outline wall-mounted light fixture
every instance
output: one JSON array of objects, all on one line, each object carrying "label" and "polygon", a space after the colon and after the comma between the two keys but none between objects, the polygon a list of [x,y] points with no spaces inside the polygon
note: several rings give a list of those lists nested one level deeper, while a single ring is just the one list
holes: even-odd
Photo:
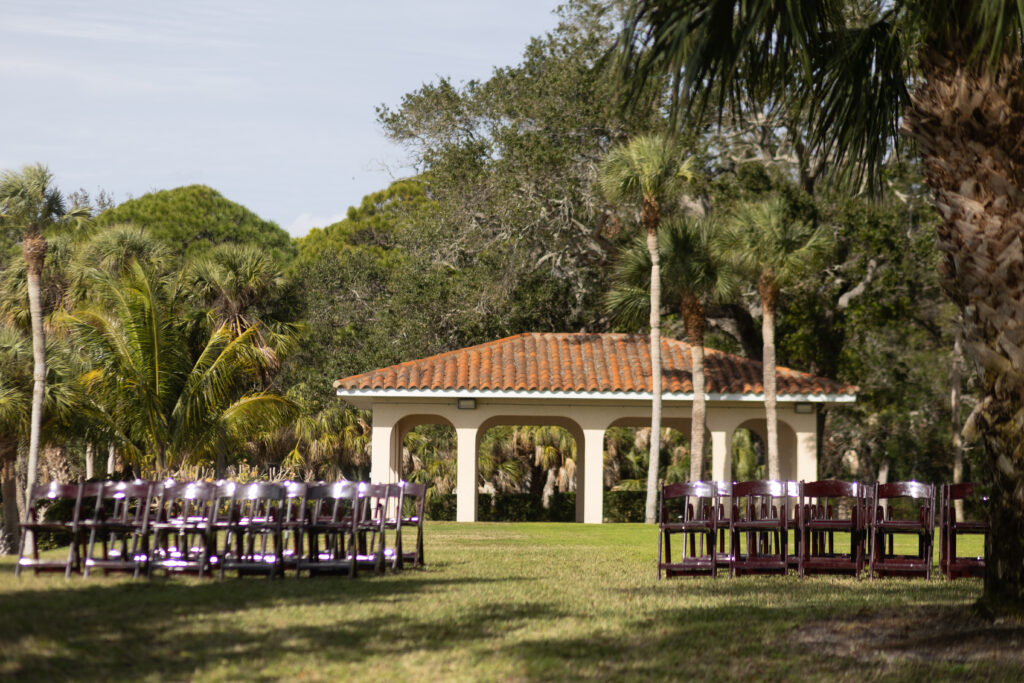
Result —
[{"label": "wall-mounted light fixture", "polygon": [[815,412],[815,407],[813,403],[805,402],[799,402],[794,404],[794,412],[801,414],[810,414]]},{"label": "wall-mounted light fixture", "polygon": [[457,408],[461,410],[472,410],[476,408],[476,400],[472,398],[459,398],[457,401]]}]

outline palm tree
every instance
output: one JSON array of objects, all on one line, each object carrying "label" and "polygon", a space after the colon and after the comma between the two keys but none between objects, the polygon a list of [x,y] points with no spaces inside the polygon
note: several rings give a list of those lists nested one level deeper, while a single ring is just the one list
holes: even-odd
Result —
[{"label": "palm tree", "polygon": [[[1,552],[15,551],[18,547],[19,521],[23,512],[23,500],[18,496],[16,470],[19,445],[23,443],[30,430],[30,409],[33,386],[33,350],[31,340],[23,330],[8,324],[0,323],[0,489],[3,499],[3,539]],[[51,443],[75,431],[71,425],[81,413],[82,395],[74,381],[73,359],[62,344],[53,339],[47,339],[47,378],[45,387],[43,432]]]},{"label": "palm tree", "polygon": [[784,201],[778,197],[758,202],[743,202],[734,208],[728,230],[722,235],[720,247],[724,256],[756,280],[762,308],[763,370],[764,397],[767,427],[767,459],[769,479],[780,479],[778,443],[777,388],[775,341],[775,316],[782,288],[795,283],[821,257],[830,244],[824,229],[790,216]]},{"label": "palm tree", "polygon": [[75,310],[66,321],[93,367],[80,378],[92,402],[93,419],[107,428],[128,458],[159,475],[182,465],[212,462],[218,452],[268,431],[288,424],[296,415],[295,403],[279,395],[254,390],[268,362],[255,339],[253,327],[236,336],[226,325],[215,329],[197,352],[193,351],[186,334],[186,323],[179,304],[159,281],[136,263],[131,265],[123,278],[98,277],[95,282],[97,302]]},{"label": "palm tree", "polygon": [[26,265],[34,363],[28,458],[26,473],[26,497],[35,483],[40,443],[46,373],[46,358],[41,278],[47,247],[44,231],[55,225],[87,218],[90,212],[87,208],[75,207],[69,211],[59,190],[53,186],[53,177],[46,166],[38,164],[23,167],[20,173],[8,170],[0,174],[0,224],[6,228],[20,230],[22,237],[22,252]]},{"label": "palm tree", "polygon": [[1024,229],[1019,107],[1024,97],[1024,5],[1015,1],[862,3],[856,13],[845,0],[750,2],[731,0],[635,0],[625,23],[618,50],[630,98],[638,102],[643,88],[652,82],[672,81],[673,112],[689,107],[741,110],[750,93],[761,97],[761,105],[788,103],[807,127],[807,151],[827,160],[839,172],[878,186],[878,170],[901,132],[916,143],[942,222],[938,232],[944,289],[964,315],[965,345],[980,369],[982,398],[965,425],[965,435],[980,437],[990,486],[992,532],[983,595],[988,605],[1024,607],[1024,507],[1018,494],[1024,487],[1024,434],[1017,422],[1024,406],[1024,335],[1018,334],[1024,315],[1024,252],[1019,241]]},{"label": "palm tree", "polygon": [[[736,274],[727,260],[720,257],[714,245],[719,231],[712,220],[680,217],[669,221],[659,232],[659,251],[662,268],[662,292],[668,300],[677,302],[691,346],[693,395],[690,444],[690,481],[701,480],[706,420],[704,345],[706,324],[705,305],[711,302],[722,302],[732,298],[737,288]],[[649,305],[648,292],[650,273],[650,258],[642,242],[638,241],[621,255],[613,280],[615,285],[607,297],[607,305],[615,319],[630,324],[636,324]]]},{"label": "palm tree", "polygon": [[690,166],[683,158],[681,148],[669,136],[648,134],[636,137],[629,143],[612,149],[600,165],[598,182],[607,199],[613,203],[634,203],[640,205],[640,223],[645,232],[648,251],[651,260],[650,315],[650,344],[652,388],[652,432],[645,517],[647,523],[654,523],[656,518],[657,483],[660,445],[662,368],[661,361],[660,322],[661,282],[658,246],[658,231],[663,211],[672,207],[682,180],[689,175]]}]

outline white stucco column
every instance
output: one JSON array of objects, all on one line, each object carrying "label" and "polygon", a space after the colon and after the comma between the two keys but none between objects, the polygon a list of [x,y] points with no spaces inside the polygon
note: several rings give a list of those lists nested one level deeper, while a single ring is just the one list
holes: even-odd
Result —
[{"label": "white stucco column", "polygon": [[711,434],[712,465],[711,478],[716,481],[732,481],[731,465],[730,441],[732,431],[724,421],[719,419],[712,420],[709,410],[708,427]]},{"label": "white stucco column", "polygon": [[603,520],[603,490],[604,486],[603,465],[604,427],[584,427],[582,448],[583,456],[581,460],[582,468],[577,470],[577,492],[576,521],[591,524],[601,524]]},{"label": "white stucco column", "polygon": [[397,414],[387,407],[378,404],[373,406],[372,417],[371,448],[371,465],[370,480],[374,482],[389,483],[396,482],[400,479],[401,447],[400,443],[396,445]]},{"label": "white stucco column", "polygon": [[796,455],[797,479],[809,482],[818,480],[817,437],[816,421],[811,421],[810,425],[801,424],[799,429],[796,429],[797,451]]},{"label": "white stucco column", "polygon": [[456,520],[460,522],[475,522],[477,517],[477,499],[478,495],[477,480],[478,469],[477,456],[477,426],[456,426],[457,444],[457,509]]}]

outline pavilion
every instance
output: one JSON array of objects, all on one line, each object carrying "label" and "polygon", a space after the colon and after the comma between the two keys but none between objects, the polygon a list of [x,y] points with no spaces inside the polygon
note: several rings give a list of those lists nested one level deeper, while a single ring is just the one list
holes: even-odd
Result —
[{"label": "pavilion", "polygon": [[[409,430],[420,424],[447,424],[455,429],[457,440],[457,521],[475,521],[477,506],[477,455],[484,431],[498,425],[561,425],[577,442],[576,521],[601,524],[603,517],[603,453],[605,429],[615,426],[650,426],[651,396],[649,341],[646,335],[579,333],[526,333],[348,377],[334,382],[338,396],[361,409],[372,410],[371,481],[397,482],[401,477],[402,443]],[[736,429],[747,428],[766,439],[761,362],[706,348],[706,420],[714,480],[731,479],[731,438]],[[783,479],[817,480],[822,421],[818,410],[822,404],[855,402],[856,387],[779,366],[777,370],[780,470]],[[692,399],[690,344],[662,337],[663,425],[689,434]]]}]

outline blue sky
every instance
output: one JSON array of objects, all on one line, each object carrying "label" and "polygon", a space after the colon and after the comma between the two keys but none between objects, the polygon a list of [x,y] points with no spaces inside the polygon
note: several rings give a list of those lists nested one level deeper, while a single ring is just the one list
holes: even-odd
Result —
[{"label": "blue sky", "polygon": [[38,162],[49,164],[62,190],[108,190],[118,202],[150,191],[197,183],[209,185],[297,236],[338,219],[364,196],[411,172],[402,150],[386,141],[375,121],[377,104],[399,105],[402,95],[445,75],[457,83],[488,77],[494,67],[518,64],[529,38],[554,29],[556,0],[397,0],[279,1],[0,0],[0,169]]}]

